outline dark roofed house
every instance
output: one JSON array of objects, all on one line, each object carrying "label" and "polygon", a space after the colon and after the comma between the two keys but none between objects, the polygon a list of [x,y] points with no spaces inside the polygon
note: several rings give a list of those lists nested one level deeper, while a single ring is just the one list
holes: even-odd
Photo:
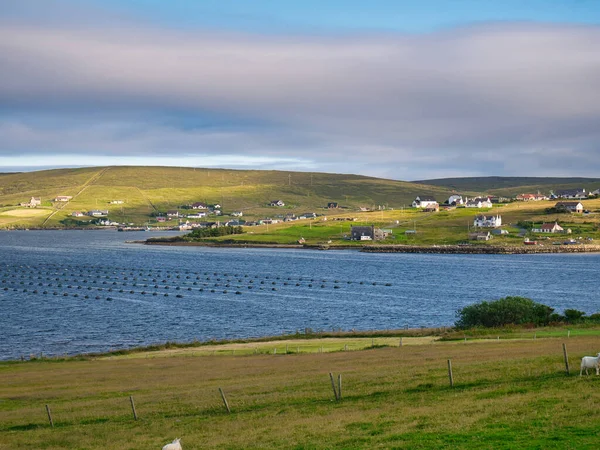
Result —
[{"label": "dark roofed house", "polygon": [[420,208],[424,208],[433,204],[437,204],[437,202],[433,196],[417,196],[413,202],[411,207]]},{"label": "dark roofed house", "polygon": [[274,206],[281,207],[285,206],[285,203],[283,201],[279,200],[274,200],[270,202],[270,206]]},{"label": "dark roofed house", "polygon": [[339,206],[337,202],[329,202],[327,206],[328,209],[335,209],[339,208]]},{"label": "dark roofed house", "polygon": [[351,240],[374,240],[375,236],[375,228],[372,224],[371,226],[351,226]]},{"label": "dark roofed house", "polygon": [[579,213],[583,212],[583,207],[582,203],[578,202],[557,202],[555,205],[555,209],[560,210]]},{"label": "dark roofed house", "polygon": [[191,205],[192,209],[207,209],[207,205],[204,203],[200,202],[196,202]]},{"label": "dark roofed house", "polygon": [[559,198],[574,199],[582,199],[587,198],[587,196],[585,188],[577,188],[579,189],[562,190],[556,191],[555,196]]}]

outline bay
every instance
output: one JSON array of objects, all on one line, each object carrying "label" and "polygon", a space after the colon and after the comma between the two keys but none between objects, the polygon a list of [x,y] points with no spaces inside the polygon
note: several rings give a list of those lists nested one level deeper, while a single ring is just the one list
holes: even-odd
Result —
[{"label": "bay", "polygon": [[490,300],[509,295],[525,296],[561,311],[573,307],[589,314],[600,310],[598,280],[599,254],[490,255],[373,254],[347,250],[335,251],[149,246],[126,243],[125,240],[141,240],[160,234],[145,232],[123,232],[107,231],[26,231],[0,232],[0,359],[12,359],[33,354],[55,355],[97,352],[165,342],[256,337],[310,330],[366,330],[448,326],[454,323],[456,310],[480,300]]}]

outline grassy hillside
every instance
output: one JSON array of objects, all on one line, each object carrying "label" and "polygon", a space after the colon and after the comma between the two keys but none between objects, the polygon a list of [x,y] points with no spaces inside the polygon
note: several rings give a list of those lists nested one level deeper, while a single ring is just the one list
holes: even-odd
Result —
[{"label": "grassy hillside", "polygon": [[[103,168],[65,169],[3,175],[0,179],[0,227],[21,226],[38,226],[57,227],[88,222],[88,218],[77,219],[69,217],[74,210],[108,209],[112,220],[145,224],[152,213],[161,212],[194,202],[221,203],[225,213],[240,210],[246,215],[258,217],[289,213],[300,213],[322,209],[329,202],[337,202],[342,206],[355,210],[362,206],[369,207],[380,205],[396,208],[409,204],[416,195],[433,195],[443,201],[451,191],[443,187],[417,185],[413,183],[353,175],[272,171],[248,171],[162,167],[105,167]],[[29,200],[32,196],[41,197],[46,212],[27,215],[15,211],[15,205]],[[58,195],[70,195],[74,198],[66,204],[50,202]],[[283,208],[268,207],[269,201],[281,198],[287,205]],[[110,205],[111,200],[124,200],[123,205]]]},{"label": "grassy hillside", "polygon": [[415,181],[415,183],[436,186],[456,190],[457,192],[470,191],[485,193],[492,195],[500,195],[511,196],[523,193],[535,193],[539,191],[543,193],[548,193],[552,190],[583,188],[590,191],[600,188],[600,178],[584,178],[536,177],[465,177],[461,178],[447,178]]},{"label": "grassy hillside", "polygon": [[[598,441],[600,376],[577,376],[579,357],[598,353],[598,336],[579,336],[568,338],[564,337],[515,340],[454,342],[429,341],[426,345],[410,345],[331,353],[198,356],[191,353],[163,353],[161,357],[143,357],[77,361],[38,361],[0,364],[0,448],[20,448],[153,449],[180,436],[184,449],[293,448],[297,449],[344,448],[469,449],[494,448],[594,448]],[[342,400],[334,400],[328,372],[342,375]],[[567,342],[572,376],[566,376],[561,343]],[[226,414],[217,388],[223,388],[233,413]],[[133,395],[139,419],[134,422],[128,396]],[[454,387],[449,386],[447,359],[452,360]],[[55,428],[48,426],[45,404],[51,407]]]}]

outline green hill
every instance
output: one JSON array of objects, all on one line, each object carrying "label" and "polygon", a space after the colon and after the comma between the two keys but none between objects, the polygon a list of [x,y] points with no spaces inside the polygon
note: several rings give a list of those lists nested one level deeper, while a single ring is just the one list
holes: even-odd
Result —
[{"label": "green hill", "polygon": [[[3,174],[0,178],[0,227],[57,227],[82,225],[90,221],[89,217],[75,218],[70,215],[75,211],[86,211],[94,209],[108,209],[110,220],[144,225],[153,216],[194,202],[221,203],[225,214],[234,211],[243,211],[245,217],[261,217],[289,213],[300,213],[322,209],[330,202],[337,202],[341,207],[355,210],[361,207],[376,208],[381,205],[391,208],[400,208],[410,204],[416,195],[433,195],[442,203],[452,190],[443,186],[429,186],[406,182],[355,175],[280,171],[233,170],[166,167],[135,167],[120,166],[49,170],[23,173]],[[35,211],[17,207],[20,203],[29,201],[30,197],[40,197],[43,205]],[[283,209],[267,206],[274,199],[281,199],[286,205]],[[72,200],[66,203],[52,202],[58,195],[73,196]],[[110,204],[116,200],[122,200],[123,204]]]},{"label": "green hill", "polygon": [[477,177],[447,178],[415,181],[414,183],[435,186],[455,190],[460,192],[467,191],[471,191],[485,193],[495,195],[516,195],[520,193],[535,193],[539,191],[543,193],[564,189],[585,188],[590,191],[600,188],[600,178],[580,178],[576,177],[572,178],[550,177],[502,177],[492,176],[490,177]]}]

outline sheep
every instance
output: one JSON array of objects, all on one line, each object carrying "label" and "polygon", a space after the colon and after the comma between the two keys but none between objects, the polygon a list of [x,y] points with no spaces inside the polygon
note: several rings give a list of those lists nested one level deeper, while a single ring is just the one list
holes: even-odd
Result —
[{"label": "sheep", "polygon": [[596,368],[596,375],[600,375],[600,352],[598,355],[594,357],[588,356],[584,356],[581,361],[580,377],[582,375],[584,368],[587,376],[588,374],[588,368]]},{"label": "sheep", "polygon": [[161,448],[163,449],[161,450],[182,450],[182,447],[180,443],[180,439],[178,438],[177,438],[171,443],[167,444]]}]

